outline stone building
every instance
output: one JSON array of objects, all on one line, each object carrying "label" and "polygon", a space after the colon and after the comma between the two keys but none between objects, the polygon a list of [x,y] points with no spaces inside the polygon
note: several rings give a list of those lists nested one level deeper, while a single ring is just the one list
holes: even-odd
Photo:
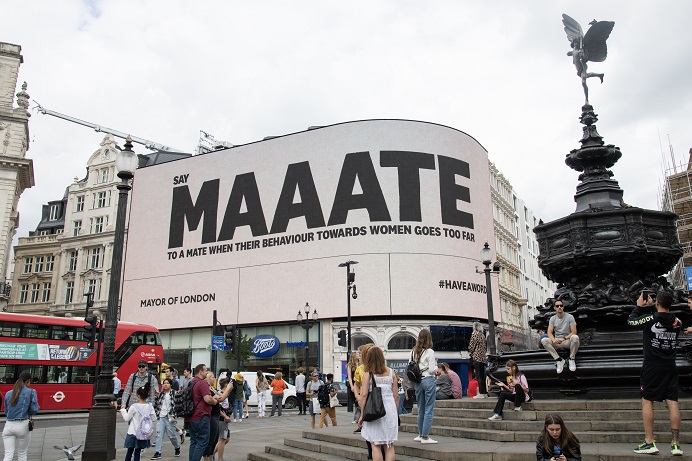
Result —
[{"label": "stone building", "polygon": [[24,63],[20,45],[0,42],[0,238],[0,307],[5,308],[8,302],[10,290],[6,280],[12,240],[19,225],[18,200],[24,190],[34,186],[34,174],[32,160],[25,157],[29,146],[29,97],[26,82],[22,85],[21,90],[16,95],[17,108],[13,106],[20,64]]}]

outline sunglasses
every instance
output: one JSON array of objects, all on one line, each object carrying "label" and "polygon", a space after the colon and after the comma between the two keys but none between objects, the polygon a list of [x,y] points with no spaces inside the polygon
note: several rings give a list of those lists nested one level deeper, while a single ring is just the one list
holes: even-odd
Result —
[{"label": "sunglasses", "polygon": [[558,308],[562,308],[565,306],[561,304],[559,305],[556,304],[554,307]]},{"label": "sunglasses", "polygon": [[138,368],[145,368],[148,366],[144,365],[139,365]]}]

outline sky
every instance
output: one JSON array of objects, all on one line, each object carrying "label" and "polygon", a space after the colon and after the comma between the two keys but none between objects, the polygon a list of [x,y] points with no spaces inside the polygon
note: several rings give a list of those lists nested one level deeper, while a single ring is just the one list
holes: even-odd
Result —
[{"label": "sky", "polygon": [[[443,124],[460,130],[476,138],[535,215],[548,222],[573,212],[578,173],[565,166],[565,156],[580,145],[581,127],[578,120],[584,98],[561,19],[562,12],[577,20],[586,32],[592,19],[615,21],[605,62],[589,64],[589,71],[605,73],[604,83],[589,79],[590,101],[599,117],[598,130],[606,143],[619,146],[624,155],[612,169],[630,205],[658,210],[663,171],[672,167],[671,146],[677,163],[686,164],[692,147],[692,36],[689,32],[692,2],[673,0],[489,1],[288,1],[66,0],[2,0],[1,41],[21,45],[23,58],[17,90],[26,80],[32,109],[38,101],[44,108],[189,152],[195,151],[202,130],[235,145],[304,130],[311,126],[374,118],[412,119]],[[98,148],[104,134],[33,110],[30,122],[30,145],[27,157],[33,159],[36,185],[23,193],[19,202],[20,222],[17,237],[27,236],[40,220],[41,205],[60,198],[75,177],[84,178],[87,158]],[[136,153],[148,152],[143,146],[134,145]]]}]

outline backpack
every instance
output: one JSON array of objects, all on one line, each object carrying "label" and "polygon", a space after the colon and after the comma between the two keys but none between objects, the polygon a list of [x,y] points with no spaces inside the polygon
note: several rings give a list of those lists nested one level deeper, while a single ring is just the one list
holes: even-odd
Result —
[{"label": "backpack", "polygon": [[320,405],[323,406],[329,407],[330,403],[330,394],[329,389],[330,385],[326,384],[322,384],[318,389],[317,394],[317,398]]},{"label": "backpack", "polygon": [[247,401],[247,399],[249,399],[252,394],[252,391],[250,387],[247,383],[247,381],[244,381],[244,393]]},{"label": "backpack", "polygon": [[202,380],[199,380],[192,382],[181,392],[175,395],[175,409],[176,415],[180,416],[187,419],[193,415],[196,405],[194,401],[194,386]]},{"label": "backpack", "polygon": [[416,383],[420,383],[422,379],[422,374],[418,363],[413,360],[413,350],[411,353],[411,358],[406,368],[406,375],[409,381]]},{"label": "backpack", "polygon": [[140,425],[136,428],[135,435],[138,440],[150,440],[154,432],[154,423],[150,417],[151,409],[151,405],[147,404],[145,408],[145,412],[141,411],[140,406],[135,407],[141,417]]},{"label": "backpack", "polygon": [[[134,384],[135,376],[138,372],[133,372],[128,380],[128,384],[130,387],[130,391],[125,402],[125,408],[129,408],[130,404],[130,401],[132,397],[133,393],[135,393]],[[153,376],[151,372],[147,372],[147,380],[149,383],[151,387],[152,384],[152,380]],[[135,401],[136,403],[136,398]]]}]

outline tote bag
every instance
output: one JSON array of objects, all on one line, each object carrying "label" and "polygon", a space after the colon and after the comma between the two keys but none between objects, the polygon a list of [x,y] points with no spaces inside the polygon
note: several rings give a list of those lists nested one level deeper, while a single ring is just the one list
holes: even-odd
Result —
[{"label": "tote bag", "polygon": [[362,419],[367,422],[372,422],[385,416],[386,412],[382,398],[381,388],[374,384],[375,379],[372,373],[370,373],[370,387],[364,407]]}]

